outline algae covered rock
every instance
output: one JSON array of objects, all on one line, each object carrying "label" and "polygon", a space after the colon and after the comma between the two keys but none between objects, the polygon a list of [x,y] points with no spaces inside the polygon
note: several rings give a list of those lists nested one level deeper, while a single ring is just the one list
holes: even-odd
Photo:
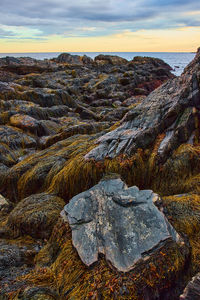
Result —
[{"label": "algae covered rock", "polygon": [[[26,274],[30,272],[33,267],[34,263],[34,258],[41,248],[41,244],[30,237],[26,236],[27,237],[19,238],[14,240],[10,240],[0,239],[0,287],[1,285],[0,292],[0,299],[8,299],[6,295],[12,295],[12,291],[15,291],[22,287],[24,284],[23,280],[19,281],[17,278]],[[14,299],[14,296],[12,297],[9,299]]]},{"label": "algae covered rock", "polygon": [[10,214],[8,218],[8,225],[11,229],[14,236],[26,235],[27,234],[33,237],[38,238],[48,238],[51,233],[52,229],[56,222],[61,210],[64,205],[64,201],[60,198],[50,194],[43,193],[39,194],[35,194],[24,199],[20,201]]},{"label": "algae covered rock", "polygon": [[[40,251],[35,260],[37,268],[26,277],[29,284],[47,286],[52,285],[57,288],[60,299],[89,299],[93,296],[99,299],[127,299],[144,300],[148,299],[155,300],[159,299],[174,300],[180,294],[180,290],[173,284],[178,280],[181,284],[189,253],[187,245],[183,243],[177,243],[171,239],[167,239],[159,248],[152,249],[150,255],[146,255],[145,259],[136,262],[133,270],[125,273],[119,271],[106,261],[104,256],[100,255],[98,261],[89,267],[82,262],[76,250],[72,245],[71,232],[68,222],[64,222],[64,219],[59,219],[46,246]],[[41,270],[46,270],[44,276]],[[51,283],[54,279],[54,284]]]},{"label": "algae covered rock", "polygon": [[100,183],[89,190],[78,195],[71,199],[69,203],[64,207],[63,215],[67,214],[67,218],[72,229],[72,238],[73,244],[77,250],[80,257],[85,264],[89,266],[98,260],[98,256],[100,253],[104,254],[107,260],[116,268],[120,271],[126,272],[132,269],[138,260],[144,258],[147,254],[150,255],[153,248],[161,246],[166,240],[170,239],[178,241],[179,237],[163,215],[152,202],[159,197],[150,190],[140,190],[135,186],[129,188],[119,179],[109,179],[100,181]]},{"label": "algae covered rock", "polygon": [[3,82],[0,81],[0,93],[11,92],[9,91],[13,92],[14,90],[9,83]]},{"label": "algae covered rock", "polygon": [[38,128],[38,121],[31,117],[26,115],[16,114],[10,118],[10,123],[12,126],[27,130],[29,130],[33,132],[36,132]]},{"label": "algae covered rock", "polygon": [[[200,266],[199,262],[200,252],[199,242],[200,214],[200,197],[199,193],[189,193],[187,194],[182,194],[165,197],[162,199],[162,203],[165,214],[172,224],[176,230],[187,238],[190,244],[191,249],[190,264],[190,274],[186,279],[185,286],[188,281],[186,288],[181,293],[180,300],[195,300],[200,299]],[[195,277],[191,278],[191,275]]]},{"label": "algae covered rock", "polygon": [[[185,285],[185,275],[190,257],[189,245],[179,237],[176,232],[152,202],[158,205],[163,204],[162,200],[150,190],[142,191],[134,187],[128,188],[119,178],[117,174],[111,174],[91,189],[74,197],[61,213],[62,217],[58,219],[48,242],[35,257],[36,268],[24,277],[25,285],[21,288],[20,295],[27,296],[27,291],[35,291],[45,297],[51,293],[52,289],[58,293],[58,299],[89,299],[94,296],[98,299],[133,299],[138,300],[177,299]],[[99,255],[98,260],[88,267],[80,258],[81,246],[85,246],[84,252],[91,246],[91,239],[94,244],[97,238],[99,247],[104,255]],[[144,251],[127,272],[122,272],[122,264],[126,264],[126,268],[131,259],[131,255],[125,256],[126,245],[135,247],[134,240],[139,243],[135,251],[140,251],[146,247],[147,243],[151,244],[149,251]],[[112,248],[114,255],[120,254],[116,257],[120,263],[120,272],[106,251]],[[74,235],[79,237],[78,252],[74,247]],[[91,253],[87,256],[88,261],[93,258]],[[134,213],[135,219],[135,225],[131,217]],[[115,249],[116,242],[121,248]],[[127,242],[129,228],[131,233]],[[111,228],[112,222],[117,226]],[[148,233],[144,240],[144,232]],[[133,235],[138,231],[138,237]],[[153,241],[156,247],[151,247]],[[149,227],[154,232],[148,231]],[[51,286],[51,290],[45,289]],[[111,217],[107,220],[105,216]],[[86,231],[80,229],[85,227]],[[65,215],[68,210],[68,217]],[[100,210],[95,211],[96,207]],[[120,225],[124,224],[125,228]]]},{"label": "algae covered rock", "polygon": [[[13,149],[22,148],[20,149],[29,148],[34,148],[36,147],[36,143],[35,139],[31,135],[27,135],[23,133],[20,129],[9,126],[0,126],[0,144],[5,145],[7,145],[8,151]],[[2,155],[5,153],[1,153]]]},{"label": "algae covered rock", "polygon": [[171,224],[175,228],[178,233],[187,238],[190,244],[191,248],[191,252],[190,269],[193,275],[197,274],[200,270],[200,266],[199,262],[200,252],[199,242],[200,238],[199,234],[200,222],[200,195],[196,193],[190,193],[184,194],[174,195],[162,198],[163,209],[167,218],[170,219]]},{"label": "algae covered rock", "polygon": [[33,265],[33,263],[32,259],[39,249],[36,242],[34,245],[34,241],[28,240],[27,238],[27,244],[24,240],[24,246],[20,240],[15,242],[12,241],[0,240],[0,278],[5,268],[19,267],[24,265],[25,264],[29,265]]},{"label": "algae covered rock", "polygon": [[[84,57],[63,54],[56,59],[41,61],[24,58],[17,59],[7,58],[0,59],[0,72],[7,72],[3,77],[7,82],[0,83],[0,192],[8,203],[13,202],[9,207],[2,202],[0,236],[14,240],[0,242],[2,249],[2,261],[11,272],[2,271],[5,278],[5,288],[2,295],[9,293],[10,299],[131,299],[138,300],[177,299],[189,278],[183,278],[188,272],[188,265],[193,266],[196,275],[199,263],[199,199],[196,193],[162,199],[163,209],[172,226],[153,203],[158,197],[151,190],[161,195],[169,195],[199,192],[200,149],[199,144],[199,53],[181,77],[169,81],[149,96],[135,96],[142,94],[147,95],[168,79],[174,77],[170,72],[170,67],[158,59],[144,58],[136,58],[130,62],[118,57],[101,55],[94,60]],[[26,250],[16,245],[18,236],[25,245],[28,240],[27,234],[38,241]],[[8,282],[12,276],[12,269],[16,270],[22,267],[24,271],[15,272],[20,275],[29,272],[27,276]],[[105,179],[95,186],[104,175],[111,172],[119,173],[125,184],[118,177]],[[37,255],[34,261],[36,268],[31,271],[24,264],[32,265],[34,256],[44,244],[46,244]],[[22,253],[32,256],[30,260],[18,260]],[[191,253],[186,241],[182,241],[185,233],[191,245]],[[63,218],[59,218],[60,212],[72,197],[74,197],[65,208],[62,214]],[[69,222],[63,222],[67,215]]]}]

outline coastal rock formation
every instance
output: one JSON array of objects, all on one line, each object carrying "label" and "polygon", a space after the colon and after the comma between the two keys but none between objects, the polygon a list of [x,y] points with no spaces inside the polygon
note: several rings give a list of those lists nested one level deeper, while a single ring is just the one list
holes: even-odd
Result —
[{"label": "coastal rock formation", "polygon": [[106,259],[119,271],[127,272],[134,268],[135,263],[140,259],[145,258],[146,255],[151,255],[152,249],[159,248],[169,239],[178,241],[179,237],[160,211],[156,207],[153,203],[159,197],[150,190],[140,190],[135,186],[129,188],[119,179],[107,179],[101,181],[91,189],[76,196],[70,200],[69,204],[66,205],[62,214],[66,215],[72,230],[72,241],[74,246],[77,250],[80,257],[85,264],[89,266],[97,261],[100,253],[105,255]]},{"label": "coastal rock formation", "polygon": [[[160,60],[152,58],[136,57],[131,62],[118,57],[101,55],[95,59],[67,54],[62,54],[59,58],[41,61],[28,58],[0,58],[0,195],[0,242],[2,247],[1,256],[2,267],[0,297],[16,300],[21,299],[93,299],[176,300],[183,292],[184,288],[194,274],[200,273],[199,252],[200,204],[199,195],[200,170],[199,121],[200,95],[199,91],[200,75],[200,49],[195,58],[180,77],[176,78],[170,72],[170,67]],[[98,235],[98,244],[92,243],[93,250],[89,258],[85,256],[91,243],[79,236],[80,231],[87,235],[87,228],[94,229],[94,242]],[[138,236],[129,236],[131,223],[127,220],[137,221],[134,227],[144,239],[143,244]],[[128,245],[134,245],[131,241],[137,242],[138,247],[129,249],[131,254],[124,260],[118,246],[127,251]],[[60,217],[61,210],[73,198],[66,208],[71,226]],[[105,174],[118,173],[124,182],[109,177],[105,180]],[[161,196],[152,204],[153,191]],[[77,251],[72,245],[77,236]],[[86,266],[80,258],[81,254],[90,267]],[[181,238],[177,240],[175,236],[176,231]],[[115,249],[111,255],[108,249]],[[76,211],[71,203],[78,207]],[[93,207],[85,204],[94,203]]]},{"label": "coastal rock formation", "polygon": [[[4,72],[3,77],[5,77],[5,73],[6,73],[11,76],[7,76],[7,81],[9,82],[13,78],[12,74],[23,75],[31,73],[36,73],[41,72],[39,73],[47,72],[51,72],[56,70],[57,68],[56,64],[47,60],[38,60],[28,57],[22,57],[18,58],[12,57],[7,56],[7,57],[0,58],[0,71]],[[18,79],[18,76],[14,77]]]},{"label": "coastal rock formation", "polygon": [[190,141],[192,144],[194,137],[194,132],[197,127],[198,117],[198,111],[200,107],[200,90],[199,86],[200,74],[200,49],[195,59],[186,69],[181,77],[169,81],[153,92],[139,105],[128,112],[122,120],[120,126],[116,129],[99,138],[97,142],[99,145],[86,155],[86,159],[90,159],[101,160],[107,157],[113,158],[122,153],[131,156],[138,148],[147,149],[154,143],[157,136],[164,133],[165,135],[158,148],[158,154],[162,159],[166,159],[171,152],[181,144]]},{"label": "coastal rock formation", "polygon": [[[94,135],[98,137],[104,134],[130,110],[130,105],[135,106],[145,98],[136,89],[144,82],[149,83],[142,88],[142,94],[149,94],[151,90],[170,78],[174,77],[170,72],[170,66],[158,59],[141,58],[131,62],[116,56],[99,56],[94,60],[87,58],[64,53],[55,59],[42,61],[29,58],[16,58],[8,57],[0,59],[0,71],[15,75],[5,82],[0,83],[0,163],[9,168],[5,172],[0,170],[0,190],[11,200],[17,201],[18,193],[15,189],[18,178],[26,171],[30,169],[30,164],[25,167],[19,164],[32,154],[40,153],[40,149],[45,149],[49,154],[49,147],[76,135]],[[32,191],[37,192],[44,192],[43,185],[38,183],[46,180],[44,174],[48,175],[51,167],[46,164],[49,160],[47,153],[44,171],[35,171],[39,176],[31,176],[32,182],[27,192],[20,196],[20,200],[30,195]],[[60,160],[64,163],[67,159],[69,150],[62,148],[66,155],[61,154]],[[163,68],[163,75],[157,75],[157,70]],[[10,182],[12,186],[7,194],[8,185],[3,182]],[[16,174],[10,167],[18,165]],[[56,160],[54,153],[50,159],[52,163]],[[103,69],[96,65],[103,61]],[[54,168],[51,178],[58,169]],[[40,66],[44,70],[37,70]],[[129,99],[128,106],[125,99]],[[23,171],[18,170],[22,167]],[[15,183],[11,182],[14,178]],[[34,179],[38,182],[33,183]]]},{"label": "coastal rock formation", "polygon": [[[15,151],[14,155],[7,150],[1,161],[4,165],[11,167],[6,173],[5,180],[7,184],[0,187],[0,192],[13,201],[18,201],[34,193],[47,192],[54,192],[67,202],[75,195],[95,185],[105,173],[112,172],[119,173],[129,186],[135,185],[142,189],[151,189],[162,195],[166,195],[198,191],[198,177],[200,165],[199,153],[199,78],[200,77],[199,50],[194,60],[180,77],[169,80],[145,98],[128,97],[125,102],[120,98],[123,90],[129,90],[129,85],[124,86],[120,85],[120,95],[118,91],[119,84],[113,74],[101,74],[97,81],[93,77],[84,84],[83,97],[76,101],[80,91],[78,86],[82,79],[83,72],[73,78],[70,82],[76,83],[76,97],[73,89],[67,92],[61,92],[60,88],[47,96],[41,96],[41,89],[36,88],[36,95],[29,92],[21,92],[23,96],[34,102],[31,107],[26,106],[26,115],[36,119],[39,127],[35,133],[29,133],[26,127],[19,133],[28,136],[23,140],[35,139],[35,144],[28,148],[27,153],[21,153]],[[112,93],[112,100],[108,106],[109,100],[103,100],[103,107],[96,98],[93,104],[94,91],[106,90],[106,88],[115,86],[120,104],[114,105],[116,99]],[[10,111],[15,111],[23,106],[25,101],[16,103],[16,109],[11,99],[3,102],[4,118],[6,122],[2,127],[3,131],[12,127],[6,123],[15,117],[10,115]],[[145,58],[136,63],[137,69],[141,65],[148,69],[148,59]],[[131,100],[132,104],[127,107],[126,102]],[[10,101],[13,110],[7,108]],[[43,74],[43,81],[47,79]],[[50,107],[45,110],[45,105]],[[57,105],[53,106],[55,100]],[[27,155],[32,153],[33,157]],[[21,111],[19,115],[24,115]]]}]

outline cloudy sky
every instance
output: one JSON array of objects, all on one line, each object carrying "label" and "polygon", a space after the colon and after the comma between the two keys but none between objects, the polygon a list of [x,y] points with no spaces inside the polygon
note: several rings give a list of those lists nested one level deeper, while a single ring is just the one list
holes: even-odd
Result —
[{"label": "cloudy sky", "polygon": [[0,52],[34,52],[89,51],[195,51],[200,45],[200,0],[194,0],[102,0],[17,0],[0,0]]}]

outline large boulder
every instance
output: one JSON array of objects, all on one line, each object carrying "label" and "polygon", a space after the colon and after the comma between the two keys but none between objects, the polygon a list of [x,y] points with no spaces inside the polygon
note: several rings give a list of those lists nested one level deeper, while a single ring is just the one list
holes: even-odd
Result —
[{"label": "large boulder", "polygon": [[133,62],[136,64],[140,65],[143,64],[151,64],[155,66],[160,68],[159,71],[163,68],[165,68],[169,70],[172,70],[172,68],[166,63],[162,60],[157,58],[151,57],[145,57],[139,56],[135,56],[132,61]]},{"label": "large boulder", "polygon": [[55,60],[56,62],[61,63],[77,64],[81,64],[81,61],[80,56],[76,55],[72,55],[68,53],[63,53],[59,55]]},{"label": "large boulder", "polygon": [[89,190],[74,197],[65,207],[62,213],[65,218],[65,214],[72,229],[72,238],[73,244],[77,250],[82,261],[89,266],[97,261],[100,253],[104,254],[107,260],[111,262],[114,267],[121,271],[126,272],[132,269],[137,261],[145,257],[147,254],[150,255],[153,248],[158,248],[169,239],[176,241],[180,241],[179,237],[163,215],[156,207],[153,202],[159,197],[150,190],[139,190],[136,186],[128,188],[125,183],[118,178],[114,179],[107,179],[100,181],[100,183]]},{"label": "large boulder", "polygon": [[125,59],[121,57],[113,55],[105,55],[101,54],[95,57],[95,62],[104,64],[119,65],[128,63],[129,62]]},{"label": "large boulder", "polygon": [[76,55],[72,55],[68,53],[62,53],[56,58],[52,60],[56,61],[58,63],[65,63],[75,65],[92,64],[93,62],[93,60],[89,57],[85,55],[83,56]]}]

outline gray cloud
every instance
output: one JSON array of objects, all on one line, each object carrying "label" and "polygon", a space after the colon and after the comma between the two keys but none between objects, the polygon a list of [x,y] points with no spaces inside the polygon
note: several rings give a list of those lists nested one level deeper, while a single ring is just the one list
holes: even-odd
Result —
[{"label": "gray cloud", "polygon": [[[110,34],[128,28],[133,31],[140,29],[149,29],[179,27],[181,23],[187,26],[200,26],[200,19],[199,15],[188,15],[187,12],[200,10],[200,0],[160,0],[159,2],[154,0],[100,0],[74,0],[72,3],[65,0],[33,0],[35,1],[20,0],[16,5],[16,0],[1,0],[0,21],[1,25],[8,26],[7,30],[0,31],[0,38],[4,37],[11,38],[14,36],[13,32],[8,28],[11,26],[22,26],[34,29],[40,29],[34,34],[34,38],[41,38],[52,34],[61,35],[66,35],[66,33],[73,35],[84,35],[80,28],[83,27],[96,27],[96,31],[86,31],[85,34],[89,36],[96,35]],[[30,30],[30,39],[33,33]],[[17,31],[15,34],[17,38]]]}]

